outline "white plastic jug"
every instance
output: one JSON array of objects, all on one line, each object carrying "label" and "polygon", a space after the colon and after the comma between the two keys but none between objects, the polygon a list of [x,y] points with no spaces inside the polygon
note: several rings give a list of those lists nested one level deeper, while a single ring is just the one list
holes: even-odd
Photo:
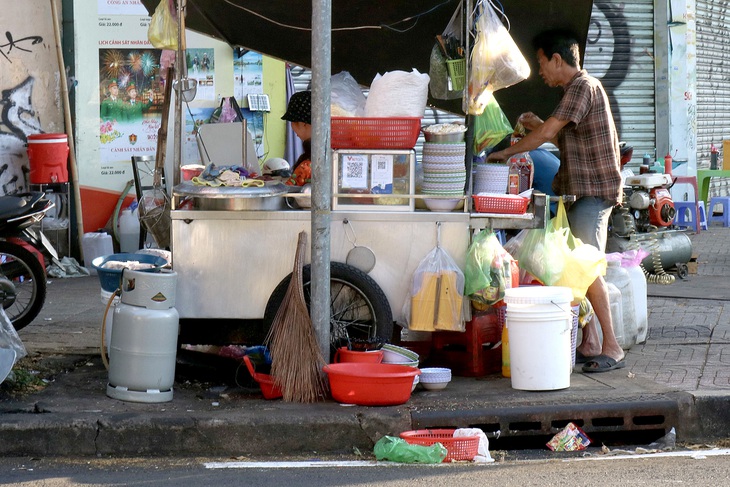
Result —
[{"label": "white plastic jug", "polygon": [[89,233],[85,233],[82,238],[82,247],[85,266],[89,270],[91,275],[97,275],[96,269],[91,264],[94,259],[98,257],[110,255],[114,253],[113,243],[111,235],[100,232],[93,232]]},{"label": "white plastic jug", "polygon": [[[626,341],[626,335],[624,326],[622,297],[621,292],[616,285],[606,279],[606,283],[608,290],[611,316],[614,333],[618,344],[623,348]],[[601,341],[602,339],[602,332],[601,334]]]},{"label": "white plastic jug", "polygon": [[[623,329],[623,335],[620,339],[617,333],[617,340],[619,344],[623,349],[627,350],[637,343],[638,331],[638,323],[636,313],[636,306],[632,279],[627,269],[621,266],[620,262],[614,261],[609,261],[606,272],[605,280],[617,287],[621,295],[621,314],[619,319]],[[612,319],[614,323],[615,330],[618,322],[612,313]]]},{"label": "white plastic jug", "polygon": [[648,332],[648,314],[647,287],[646,275],[639,265],[624,267],[628,272],[632,283],[634,303],[637,325],[637,335],[636,344],[645,343]]},{"label": "white plastic jug", "polygon": [[135,203],[131,206],[121,211],[118,222],[119,229],[120,251],[124,253],[133,253],[139,250],[140,226],[137,207]]}]

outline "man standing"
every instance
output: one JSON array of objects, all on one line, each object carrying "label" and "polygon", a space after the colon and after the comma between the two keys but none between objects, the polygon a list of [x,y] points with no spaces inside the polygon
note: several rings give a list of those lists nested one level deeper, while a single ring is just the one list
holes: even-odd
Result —
[{"label": "man standing", "polygon": [[152,94],[150,91],[150,99],[145,101],[137,100],[137,91],[135,83],[130,83],[128,86],[126,91],[129,98],[124,104],[123,107],[126,121],[134,123],[142,119],[144,114],[150,107],[152,103]]},{"label": "man standing", "polygon": [[[568,218],[573,235],[605,252],[610,214],[613,207],[621,201],[623,183],[620,171],[620,152],[617,134],[607,96],[599,80],[588,75],[586,71],[580,69],[579,46],[576,36],[568,31],[554,30],[539,34],[533,42],[540,67],[539,73],[549,87],[563,87],[563,97],[549,118],[545,122],[532,112],[521,115],[519,121],[531,132],[515,145],[489,155],[488,160],[493,161],[505,160],[512,155],[534,149],[549,141],[559,147],[561,163],[552,185],[557,195],[575,195],[577,199],[568,209]],[[599,276],[588,289],[587,294],[601,326],[603,343],[599,339],[594,320],[583,329],[583,341],[577,348],[577,356],[583,358],[583,372],[601,372],[625,367],[624,354],[616,339],[610,312],[608,291],[604,278]]]},{"label": "man standing", "polygon": [[100,115],[103,121],[114,121],[121,122],[124,120],[123,111],[123,103],[119,96],[119,90],[116,79],[111,81],[108,87],[108,96],[101,102],[100,111]]}]

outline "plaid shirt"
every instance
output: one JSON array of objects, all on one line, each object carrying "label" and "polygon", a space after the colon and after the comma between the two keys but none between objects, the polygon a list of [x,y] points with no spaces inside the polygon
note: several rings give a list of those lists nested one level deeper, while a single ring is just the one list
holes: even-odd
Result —
[{"label": "plaid shirt", "polygon": [[616,203],[621,201],[623,181],[620,172],[620,149],[616,130],[607,96],[599,80],[587,74],[586,70],[580,70],[565,88],[562,99],[551,115],[557,119],[570,122],[558,133],[558,145],[561,163],[553,183],[553,189],[558,195],[595,196]]}]

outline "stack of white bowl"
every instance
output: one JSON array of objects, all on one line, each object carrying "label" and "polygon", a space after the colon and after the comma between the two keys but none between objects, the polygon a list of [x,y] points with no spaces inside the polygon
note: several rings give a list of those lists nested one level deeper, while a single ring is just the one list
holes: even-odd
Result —
[{"label": "stack of white bowl", "polygon": [[[404,365],[417,368],[419,364],[419,354],[409,349],[390,344],[386,344],[382,346],[383,356],[382,363]],[[420,381],[419,375],[416,375],[413,383],[412,392]]]},{"label": "stack of white bowl", "polygon": [[428,390],[440,390],[445,388],[451,380],[451,369],[447,368],[438,368],[434,367],[432,368],[425,368],[421,369],[421,375],[420,382],[423,387]]},{"label": "stack of white bowl", "polygon": [[465,160],[465,154],[466,148],[464,143],[434,143],[426,142],[423,146],[423,153],[422,164],[424,178],[422,188],[422,193],[430,195],[449,196],[460,197],[464,195],[464,188],[466,179]]},{"label": "stack of white bowl", "polygon": [[473,194],[486,193],[505,194],[508,189],[509,173],[509,165],[498,163],[475,164],[474,174]]}]

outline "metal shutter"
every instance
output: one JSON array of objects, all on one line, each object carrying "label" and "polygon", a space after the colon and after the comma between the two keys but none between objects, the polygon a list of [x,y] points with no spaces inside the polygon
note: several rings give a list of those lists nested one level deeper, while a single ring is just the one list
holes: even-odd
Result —
[{"label": "metal shutter", "polygon": [[[722,139],[730,139],[730,51],[727,43],[730,36],[730,4],[723,0],[696,0],[696,29],[697,123],[697,167],[707,169],[709,165],[711,143],[722,150]],[[728,194],[728,180],[713,181],[713,189],[722,188],[722,194]],[[724,157],[730,157],[730,154],[723,154]]]},{"label": "metal shutter", "polygon": [[656,144],[654,73],[654,10],[652,0],[636,0],[622,3],[598,1],[594,3],[588,35],[584,66],[588,73],[600,79],[610,99],[612,110],[619,134],[619,138],[635,148],[631,167],[638,167],[645,152],[653,155]]}]

